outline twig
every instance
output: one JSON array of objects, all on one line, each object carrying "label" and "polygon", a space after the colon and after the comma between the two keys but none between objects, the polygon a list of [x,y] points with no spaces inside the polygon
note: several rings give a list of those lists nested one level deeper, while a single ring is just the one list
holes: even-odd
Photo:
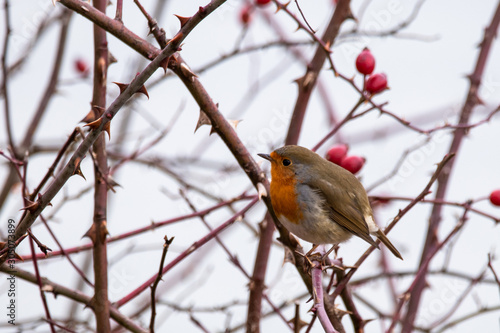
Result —
[{"label": "twig", "polygon": [[210,333],[199,320],[195,318],[193,314],[190,314],[190,320],[199,328],[205,333]]},{"label": "twig", "polygon": [[1,61],[2,72],[3,76],[2,89],[1,93],[4,97],[4,107],[5,123],[8,141],[10,149],[15,157],[17,156],[16,149],[13,138],[11,126],[10,111],[10,106],[8,90],[9,83],[8,78],[7,59],[9,43],[11,31],[10,21],[9,0],[5,0],[4,3],[5,25],[5,32],[3,50]]},{"label": "twig", "polygon": [[[359,28],[359,23],[356,28],[346,32],[341,37],[352,35],[361,36],[365,35],[366,36],[371,36],[382,37],[391,36],[396,34],[407,27],[413,22],[414,22],[417,17],[420,10],[426,0],[420,0],[414,7],[408,18],[398,24],[392,28],[385,31],[378,31],[374,32],[366,31],[361,31],[357,28]],[[358,17],[359,21],[361,21],[361,15],[362,17],[367,6],[362,7],[363,12],[360,10]]]},{"label": "twig", "polygon": [[297,302],[295,304],[295,314],[293,319],[293,323],[294,333],[300,333],[301,326],[300,311],[300,304],[301,303]]},{"label": "twig", "polygon": [[288,145],[292,142],[298,142],[299,137],[306,109],[309,103],[310,97],[317,80],[319,74],[330,51],[330,48],[339,32],[341,26],[344,21],[352,16],[350,9],[350,0],[340,0],[321,39],[317,38],[314,33],[301,24],[289,10],[282,4],[275,0],[278,8],[283,10],[297,21],[300,27],[309,33],[318,44],[318,46],[311,62],[308,64],[306,72],[302,77],[297,80],[299,91],[287,135],[285,141]]},{"label": "twig", "polygon": [[353,119],[353,116],[358,107],[362,105],[362,104],[365,100],[366,99],[362,96],[347,115],[326,135],[310,150],[315,151],[318,149],[330,138],[346,123],[350,120]]},{"label": "twig", "polygon": [[[40,295],[47,319],[52,333],[56,332],[55,328],[52,322],[52,318],[51,317],[50,312],[46,299],[44,289],[41,278],[38,265],[36,258],[33,262],[33,264],[35,271],[36,279],[39,289]],[[32,254],[34,257],[35,251],[35,250],[32,236],[30,235],[29,243]]]},{"label": "twig", "polygon": [[[352,295],[351,289],[349,285],[346,285],[343,289],[340,295],[348,313],[352,323],[355,332],[364,332],[364,327],[367,322],[361,316],[354,302]],[[334,268],[335,273],[337,276],[337,280],[340,281],[345,277],[345,271],[335,268]]]},{"label": "twig", "polygon": [[[48,255],[48,251],[52,251],[51,249],[42,243],[32,234],[31,230],[27,230],[29,231],[27,232],[30,237],[37,245],[40,250],[46,255]],[[32,252],[32,256],[34,253],[35,252]]]},{"label": "twig", "polygon": [[144,16],[146,17],[150,31],[154,36],[161,48],[163,48],[166,46],[167,42],[164,29],[158,27],[157,21],[150,16],[149,14],[141,4],[138,0],[134,0],[134,2],[138,7]]},{"label": "twig", "polygon": [[500,311],[500,305],[497,306],[487,307],[482,308],[477,311],[475,311],[457,318],[443,326],[438,330],[434,332],[439,333],[448,332],[450,328],[451,328],[465,321],[478,316],[479,315],[484,314],[489,312],[493,312]]},{"label": "twig", "polygon": [[[50,227],[49,223],[47,221],[42,214],[40,217],[47,230],[56,243],[60,250],[63,256],[65,256],[68,261],[70,264],[77,272],[80,275],[84,282],[88,284],[89,286],[94,287],[93,283],[89,281],[85,274],[73,261],[70,256],[66,253],[64,248],[55,235]],[[34,260],[38,259],[36,255],[30,257]]]},{"label": "twig", "polygon": [[166,235],[164,238],[165,242],[163,246],[163,249],[159,267],[159,271],[157,277],[153,283],[151,287],[151,316],[149,328],[151,333],[154,333],[154,325],[156,313],[156,297],[155,295],[157,287],[162,278],[163,273],[162,272],[164,265],[165,259],[170,245],[173,241],[175,237],[171,237],[169,240]]},{"label": "twig", "polygon": [[298,2],[298,0],[293,1],[295,2],[297,9],[298,9],[301,16],[304,21],[309,29],[309,32],[313,34],[317,33],[316,32],[310,25],[305,16]]},{"label": "twig", "polygon": [[120,22],[122,22],[123,4],[123,0],[117,0],[116,6],[116,10],[115,19],[116,20]]},{"label": "twig", "polygon": [[313,310],[316,314],[326,333],[339,333],[334,328],[325,310],[324,303],[323,295],[322,274],[322,266],[320,261],[314,261],[312,263],[311,276],[312,274],[313,291],[314,303]]},{"label": "twig", "polygon": [[500,289],[500,280],[494,268],[493,269],[492,261],[492,257],[491,253],[489,254],[488,255],[488,266],[491,271],[498,286]]}]

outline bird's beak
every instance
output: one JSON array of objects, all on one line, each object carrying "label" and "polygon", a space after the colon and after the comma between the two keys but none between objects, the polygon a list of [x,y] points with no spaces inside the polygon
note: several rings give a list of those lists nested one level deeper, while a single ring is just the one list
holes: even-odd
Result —
[{"label": "bird's beak", "polygon": [[271,162],[273,162],[274,161],[272,157],[268,154],[258,153],[260,154],[256,154],[259,156]]}]

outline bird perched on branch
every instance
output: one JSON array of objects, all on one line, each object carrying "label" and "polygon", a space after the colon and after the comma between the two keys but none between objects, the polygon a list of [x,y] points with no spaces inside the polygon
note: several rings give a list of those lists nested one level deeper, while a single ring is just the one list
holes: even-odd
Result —
[{"label": "bird perched on branch", "polygon": [[402,259],[401,255],[374,221],[373,214],[366,191],[361,183],[353,174],[339,166],[326,160],[311,150],[300,146],[288,145],[275,150],[270,154],[257,154],[263,158],[271,162],[271,176],[270,195],[273,208],[280,222],[291,232],[300,238],[314,244],[309,254],[320,244],[338,244],[346,241],[353,235],[358,236],[370,244],[378,248],[377,244],[370,235],[376,236],[396,257]]}]

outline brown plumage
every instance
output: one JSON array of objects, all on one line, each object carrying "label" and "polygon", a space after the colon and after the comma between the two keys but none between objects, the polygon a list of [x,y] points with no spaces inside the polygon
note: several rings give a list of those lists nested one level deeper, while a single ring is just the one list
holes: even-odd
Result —
[{"label": "brown plumage", "polygon": [[372,245],[377,246],[375,242],[370,235],[375,235],[397,257],[402,259],[399,252],[380,229],[374,221],[372,210],[364,187],[353,174],[339,166],[324,159],[317,154],[304,147],[290,145],[275,150],[270,155],[258,154],[271,162],[271,201],[276,214],[282,224],[291,232],[303,239],[314,244],[338,244],[347,240],[354,234]]}]

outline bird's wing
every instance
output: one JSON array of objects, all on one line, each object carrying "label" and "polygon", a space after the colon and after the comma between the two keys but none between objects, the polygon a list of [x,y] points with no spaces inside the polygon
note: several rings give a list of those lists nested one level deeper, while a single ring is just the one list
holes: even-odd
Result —
[{"label": "bird's wing", "polygon": [[[353,192],[350,192],[348,187],[344,189],[333,186],[328,182],[322,179],[318,179],[310,183],[310,187],[318,193],[324,200],[325,206],[325,210],[329,212],[330,218],[335,222],[350,232],[366,241],[370,244],[378,247],[374,240],[370,237],[369,228],[365,220],[360,200],[355,196]],[[342,204],[341,201],[347,201],[349,204]],[[348,198],[348,200],[341,200],[338,198]]]}]

